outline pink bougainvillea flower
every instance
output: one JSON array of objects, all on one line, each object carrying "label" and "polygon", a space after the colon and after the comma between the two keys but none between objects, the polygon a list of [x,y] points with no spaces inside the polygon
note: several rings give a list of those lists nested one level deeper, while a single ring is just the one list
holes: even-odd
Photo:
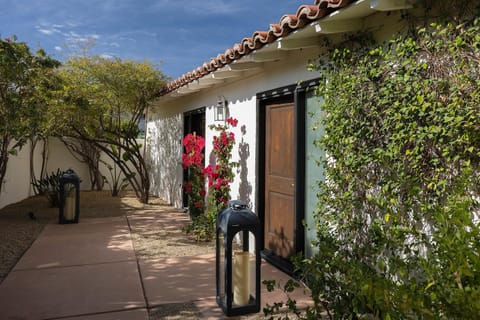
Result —
[{"label": "pink bougainvillea flower", "polygon": [[191,164],[190,158],[187,154],[183,154],[182,157],[183,167],[184,169],[190,166]]},{"label": "pink bougainvillea flower", "polygon": [[231,125],[232,127],[236,127],[238,123],[238,120],[234,118],[230,117],[227,119],[227,123]]},{"label": "pink bougainvillea flower", "polygon": [[188,170],[187,181],[184,182],[184,190],[188,197],[188,203],[189,213],[193,216],[198,216],[202,214],[204,210],[205,184],[205,176],[203,170],[203,163],[204,155],[202,151],[205,145],[205,140],[204,138],[193,133],[194,134],[187,134],[182,141],[185,151],[182,155],[183,168]]},{"label": "pink bougainvillea flower", "polygon": [[189,183],[185,181],[184,183],[184,187],[185,191],[186,192],[188,193],[192,191],[192,185]]}]

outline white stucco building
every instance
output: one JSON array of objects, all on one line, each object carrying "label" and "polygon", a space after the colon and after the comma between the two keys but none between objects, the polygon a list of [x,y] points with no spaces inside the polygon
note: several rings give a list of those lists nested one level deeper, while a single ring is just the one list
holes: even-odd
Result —
[{"label": "white stucco building", "polygon": [[406,26],[401,20],[401,11],[413,9],[411,1],[397,0],[317,0],[311,5],[301,5],[296,13],[284,15],[278,24],[270,26],[269,30],[256,32],[231,48],[166,86],[154,106],[149,112],[147,130],[147,153],[151,167],[152,192],[179,207],[183,207],[182,187],[183,173],[181,160],[183,135],[194,131],[206,138],[206,166],[212,151],[212,140],[214,133],[207,127],[214,123],[215,108],[219,101],[227,101],[229,115],[239,120],[239,124],[234,132],[237,140],[233,153],[233,160],[240,163],[232,189],[232,198],[248,202],[260,218],[263,225],[264,255],[276,264],[286,263],[291,255],[301,251],[311,255],[310,241],[315,233],[304,227],[303,222],[311,225],[316,201],[316,182],[323,177],[321,170],[315,163],[324,156],[312,144],[321,134],[321,129],[311,130],[319,116],[321,100],[312,93],[318,73],[308,70],[308,65],[329,49],[328,43],[340,43],[346,34],[371,29],[378,40],[387,39]]}]

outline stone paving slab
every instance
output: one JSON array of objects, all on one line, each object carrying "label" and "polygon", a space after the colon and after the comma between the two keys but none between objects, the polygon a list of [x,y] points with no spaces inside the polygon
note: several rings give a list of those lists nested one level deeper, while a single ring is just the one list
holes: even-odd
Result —
[{"label": "stone paving slab", "polygon": [[[182,303],[193,304],[201,314],[201,319],[228,319],[217,305],[215,298],[215,254],[197,256],[173,257],[159,259],[136,261],[129,226],[134,230],[148,230],[153,225],[176,230],[188,221],[188,216],[180,212],[148,212],[143,214],[129,216],[128,220],[124,217],[81,219],[79,224],[66,225],[52,224],[48,225],[25,254],[14,269],[0,285],[0,319],[24,320],[57,319],[112,320],[148,319],[147,307],[153,308],[168,304]],[[287,275],[264,262],[262,266],[262,279],[279,281],[282,285],[289,279]],[[287,300],[279,290],[269,294],[262,284],[262,305]],[[300,290],[295,293],[295,297],[301,307],[304,301],[309,301],[308,296]],[[240,319],[256,319],[258,315],[249,315]]]},{"label": "stone paving slab", "polygon": [[[228,319],[223,313],[216,303],[215,254],[192,257],[166,258],[139,262],[148,308],[172,303],[193,302],[202,315],[202,319]],[[261,275],[262,280],[275,280],[277,284],[282,286],[291,278],[286,274],[266,262],[262,262]],[[265,286],[261,284],[261,308],[258,316],[263,315],[262,310],[264,306],[278,302],[286,302],[287,298],[281,290],[276,290],[272,292],[268,292]],[[297,301],[298,308],[306,307],[310,302],[309,294],[300,288],[290,295]],[[249,319],[256,318],[250,314]]]},{"label": "stone paving slab", "polygon": [[47,225],[40,236],[36,240],[28,251],[23,256],[14,268],[14,270],[24,270],[36,268],[43,268],[92,264],[125,261],[136,261],[135,254],[130,235],[127,222],[125,218],[113,218],[103,219],[87,219],[78,224],[68,224],[64,225],[54,224]]},{"label": "stone paving slab", "polygon": [[137,263],[132,261],[68,267],[12,271],[0,286],[0,307],[2,319],[43,319],[110,312],[131,309],[146,308],[137,268]]},{"label": "stone paving slab", "polygon": [[[257,314],[252,314],[243,316],[239,316],[234,318],[225,316],[222,311],[218,306],[216,301],[215,292],[213,296],[196,300],[194,303],[197,308],[202,315],[202,319],[255,319],[263,317],[263,309],[267,304],[271,305],[276,302],[286,302],[287,298],[283,292],[279,290],[275,290],[272,292],[268,292],[265,286],[261,284],[261,301],[260,312]],[[262,261],[261,268],[261,281],[266,280],[275,280],[277,284],[283,286],[291,277],[264,261]],[[299,288],[290,294],[291,298],[297,301],[297,306],[300,308],[304,308],[311,304],[311,300],[308,292],[301,288]]]},{"label": "stone paving slab", "polygon": [[62,320],[147,320],[149,319],[148,315],[148,311],[145,309],[139,309],[135,310],[130,310],[118,312],[105,313],[90,315],[62,318]]},{"label": "stone paving slab", "polygon": [[187,257],[180,257],[160,259],[139,262],[141,276],[142,276],[147,302],[149,307],[165,304],[193,301],[199,299],[216,295],[215,274],[215,255],[203,255],[205,256]]},{"label": "stone paving slab", "polygon": [[129,231],[127,220],[125,216],[117,216],[119,217],[92,218],[80,219],[78,224],[63,224],[53,223],[49,224],[45,227],[43,236],[56,236],[64,234],[70,234],[74,233],[79,234],[85,234],[103,232],[118,234],[121,233],[128,233]]}]

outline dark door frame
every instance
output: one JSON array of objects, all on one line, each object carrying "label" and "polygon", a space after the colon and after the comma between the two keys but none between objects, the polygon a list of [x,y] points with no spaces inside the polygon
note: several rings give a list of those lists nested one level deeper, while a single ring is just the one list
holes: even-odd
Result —
[{"label": "dark door frame", "polygon": [[[265,161],[266,157],[265,150],[266,137],[265,126],[266,117],[265,108],[266,104],[293,102],[295,106],[294,117],[295,153],[295,185],[294,196],[295,234],[294,238],[295,246],[295,252],[303,255],[305,248],[305,229],[303,223],[305,216],[305,128],[306,106],[306,93],[318,84],[318,79],[303,82],[296,85],[291,85],[263,92],[257,94],[257,164],[256,205],[259,218],[263,227],[261,229],[262,249],[264,249],[265,201],[264,193],[265,191]],[[293,274],[293,266],[291,262],[282,258],[263,251],[262,257],[286,273]]]},{"label": "dark door frame", "polygon": [[[205,138],[206,127],[205,118],[206,111],[206,107],[202,107],[200,108],[183,113],[183,137],[192,132],[196,129],[200,129],[201,131],[196,133]],[[182,200],[184,208],[188,207],[188,196],[185,192],[183,187],[182,190]],[[183,169],[183,176],[182,180],[183,182],[188,174],[188,169]],[[183,139],[181,142],[183,147]]]}]

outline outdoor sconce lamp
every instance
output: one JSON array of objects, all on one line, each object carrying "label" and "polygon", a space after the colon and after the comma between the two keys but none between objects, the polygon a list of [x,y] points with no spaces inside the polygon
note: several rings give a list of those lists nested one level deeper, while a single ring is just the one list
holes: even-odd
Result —
[{"label": "outdoor sconce lamp", "polygon": [[226,120],[228,116],[228,103],[224,96],[219,96],[218,99],[217,103],[215,107],[215,111],[214,120],[217,121],[226,121]]},{"label": "outdoor sconce lamp", "polygon": [[78,223],[79,217],[79,188],[80,180],[79,178],[72,169],[68,169],[60,178],[60,191],[59,198],[60,202],[59,211],[59,224]]},{"label": "outdoor sconce lamp", "polygon": [[242,201],[235,200],[229,202],[228,207],[220,212],[217,218],[216,235],[216,297],[217,303],[222,309],[227,316],[234,316],[259,312],[260,308],[260,268],[261,264],[260,251],[260,222],[256,214],[247,208],[247,204]]}]

